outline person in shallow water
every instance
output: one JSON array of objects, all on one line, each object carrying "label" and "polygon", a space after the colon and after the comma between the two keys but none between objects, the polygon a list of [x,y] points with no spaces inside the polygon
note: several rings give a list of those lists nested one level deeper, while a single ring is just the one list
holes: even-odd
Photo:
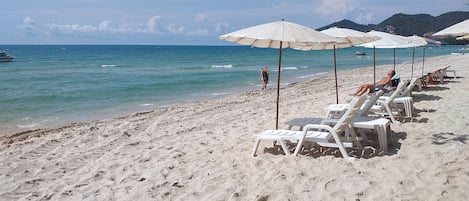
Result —
[{"label": "person in shallow water", "polygon": [[260,78],[263,82],[262,86],[262,90],[265,90],[267,86],[269,77],[268,72],[268,67],[266,66],[264,66],[260,74]]}]

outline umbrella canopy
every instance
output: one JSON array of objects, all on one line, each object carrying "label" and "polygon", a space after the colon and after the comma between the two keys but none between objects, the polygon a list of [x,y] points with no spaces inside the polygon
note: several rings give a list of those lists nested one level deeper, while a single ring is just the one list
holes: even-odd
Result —
[{"label": "umbrella canopy", "polygon": [[433,36],[451,36],[455,37],[469,34],[469,19],[467,19],[463,21],[448,27],[440,31],[433,34]]},{"label": "umbrella canopy", "polygon": [[[415,51],[415,47],[424,46],[428,44],[430,39],[427,40],[426,38],[415,35],[407,37],[410,41],[409,45],[414,47],[413,52],[412,61],[411,78],[413,78],[413,71],[414,63]],[[422,63],[422,70],[423,72],[424,65],[424,61],[425,53],[423,50]]]},{"label": "umbrella canopy", "polygon": [[[320,32],[334,37],[345,40],[351,45],[354,46],[378,40],[381,37],[379,37],[362,32],[351,29],[345,28],[341,28],[334,27],[327,29]],[[336,62],[336,58],[335,47],[334,50],[334,73],[335,77],[336,97],[336,102],[338,105],[338,88],[337,77]]]},{"label": "umbrella canopy", "polygon": [[[414,47],[419,46],[411,42],[411,40],[406,37],[383,32],[375,31],[371,31],[367,33],[373,35],[380,37],[381,39],[371,42],[360,45],[358,46],[361,46],[374,49],[377,48],[393,48],[394,50],[394,71],[395,69],[395,48],[401,48]],[[374,64],[373,63],[374,68],[373,83],[375,83],[375,76],[376,78],[375,71],[376,60],[375,57],[375,50],[374,52],[374,60],[373,58]]]},{"label": "umbrella canopy", "polygon": [[343,47],[351,46],[346,41],[340,40],[322,33],[310,28],[297,24],[281,20],[282,21],[273,22],[250,27],[226,34],[219,36],[219,39],[244,45],[247,45],[262,48],[275,48],[279,49],[278,76],[277,82],[276,123],[276,129],[278,129],[279,99],[280,80],[282,51],[283,48],[291,48],[299,50],[309,50],[332,49],[336,45]]},{"label": "umbrella canopy", "polygon": [[262,48],[291,48],[299,50],[313,50],[332,49],[335,43],[341,47],[349,47],[346,41],[340,40],[319,32],[313,29],[297,24],[282,20],[250,27],[226,34],[219,36],[219,39],[237,43],[243,45],[247,45]]},{"label": "umbrella canopy", "polygon": [[404,48],[409,47],[410,43],[410,42],[406,37],[378,31],[371,31],[366,33],[379,37],[381,39],[371,42],[360,45],[358,46],[361,46],[369,48]]},{"label": "umbrella canopy", "polygon": [[415,47],[424,46],[428,44],[428,40],[426,38],[415,35],[407,37],[409,41],[409,47]]},{"label": "umbrella canopy", "polygon": [[342,28],[333,27],[322,31],[321,32],[334,37],[338,38],[342,38],[348,41],[351,45],[355,46],[370,42],[375,41],[380,39],[380,37],[366,33],[360,31],[352,30],[354,29]]}]

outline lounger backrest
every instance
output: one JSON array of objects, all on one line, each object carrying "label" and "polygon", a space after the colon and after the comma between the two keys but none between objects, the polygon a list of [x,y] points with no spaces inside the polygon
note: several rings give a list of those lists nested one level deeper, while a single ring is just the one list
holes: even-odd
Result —
[{"label": "lounger backrest", "polygon": [[360,109],[357,115],[358,116],[362,116],[366,115],[379,98],[381,96],[385,93],[384,92],[383,90],[379,90],[372,93],[372,95],[368,98],[367,98],[365,102]]},{"label": "lounger backrest", "polygon": [[363,95],[354,97],[351,101],[348,106],[348,108],[342,117],[341,117],[333,128],[336,132],[337,133],[343,132],[345,128],[357,114],[360,108],[367,98],[367,95],[365,94]]},{"label": "lounger backrest", "polygon": [[390,97],[386,99],[387,104],[391,103],[393,102],[395,98],[399,96],[401,92],[404,88],[409,82],[407,79],[406,81],[402,82],[400,82],[398,86],[397,86],[395,91],[393,91],[393,93],[389,96]]},{"label": "lounger backrest", "polygon": [[415,85],[415,84],[417,80],[417,78],[412,78],[408,86],[402,91],[401,95],[402,97],[406,96],[410,96],[410,93]]}]

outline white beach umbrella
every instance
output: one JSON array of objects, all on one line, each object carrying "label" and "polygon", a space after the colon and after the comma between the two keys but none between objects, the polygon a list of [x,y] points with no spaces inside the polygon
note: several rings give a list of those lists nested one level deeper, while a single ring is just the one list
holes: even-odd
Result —
[{"label": "white beach umbrella", "polygon": [[398,35],[383,32],[377,31],[371,31],[366,33],[380,37],[381,39],[371,42],[360,45],[358,46],[361,46],[369,48],[373,48],[373,65],[374,69],[373,76],[373,82],[374,84],[376,79],[375,71],[376,65],[375,48],[393,48],[394,50],[394,71],[395,69],[395,49],[398,48],[402,48],[415,47],[415,44],[411,43],[411,41],[406,37]]},{"label": "white beach umbrella", "polygon": [[321,32],[334,37],[338,38],[342,38],[348,41],[348,43],[352,44],[354,46],[360,45],[366,43],[376,41],[382,38],[380,38],[380,37],[363,32],[351,29],[345,28],[343,28],[333,27],[322,31]]},{"label": "white beach umbrella", "polygon": [[463,21],[455,24],[437,32],[432,35],[434,36],[450,36],[454,37],[461,36],[469,34],[469,19],[467,19]]},{"label": "white beach umbrella", "polygon": [[[426,38],[415,35],[411,36],[409,36],[408,39],[410,40],[410,44],[414,45],[412,61],[411,78],[412,80],[413,76],[413,71],[414,61],[415,51],[415,47],[424,46],[428,44],[429,43],[427,39]],[[423,75],[424,64],[425,52],[425,48],[423,48],[422,65],[422,77]]]},{"label": "white beach umbrella", "polygon": [[[353,46],[355,46],[366,43],[378,40],[381,38],[373,35],[358,31],[352,29],[344,28],[331,27],[331,28],[321,31],[321,32],[334,37],[346,40],[347,42]],[[338,84],[337,80],[336,59],[336,51],[334,47],[334,73],[335,77],[336,97],[336,102],[338,105]]]},{"label": "white beach umbrella", "polygon": [[278,129],[279,102],[280,76],[281,70],[282,48],[293,48],[299,50],[311,50],[332,49],[336,45],[343,47],[351,46],[346,42],[319,32],[313,29],[297,24],[282,20],[250,27],[226,34],[219,36],[219,39],[244,45],[247,45],[262,48],[274,48],[279,49],[278,76],[277,83],[277,90],[276,129]]},{"label": "white beach umbrella", "polygon": [[389,33],[377,31],[371,31],[366,33],[379,37],[381,39],[371,42],[360,45],[358,46],[361,46],[369,48],[402,48],[409,47],[409,41],[406,37]]}]

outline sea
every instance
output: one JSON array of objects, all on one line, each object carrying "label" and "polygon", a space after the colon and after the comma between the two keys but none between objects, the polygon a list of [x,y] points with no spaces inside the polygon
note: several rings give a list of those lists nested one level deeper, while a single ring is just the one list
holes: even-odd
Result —
[{"label": "sea", "polygon": [[[261,89],[259,75],[261,68],[265,65],[269,66],[270,78],[269,88],[276,88],[279,57],[279,50],[236,45],[222,46],[172,46],[150,45],[0,45],[0,49],[8,49],[10,54],[15,56],[14,61],[0,63],[0,134],[8,134],[25,130],[54,126],[72,122],[86,122],[156,109],[175,104],[222,97],[232,94]],[[333,72],[334,56],[333,50],[300,51],[284,48],[282,55],[281,85],[315,78]],[[362,47],[336,49],[337,71],[373,66],[373,50]],[[413,57],[415,62],[422,62],[424,48],[396,49],[395,61],[398,65],[411,62]],[[466,46],[425,46],[425,57],[430,57],[455,53],[463,53],[467,51]],[[393,49],[376,49],[376,65],[395,63]],[[358,51],[363,51],[368,55],[362,56],[354,55]],[[416,64],[416,71],[422,67]]]}]

